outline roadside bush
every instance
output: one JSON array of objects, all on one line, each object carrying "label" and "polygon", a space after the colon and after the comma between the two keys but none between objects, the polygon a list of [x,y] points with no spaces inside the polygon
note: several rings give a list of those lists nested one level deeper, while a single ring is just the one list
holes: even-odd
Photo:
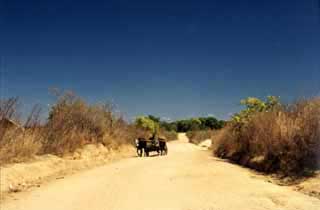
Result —
[{"label": "roadside bush", "polygon": [[32,110],[27,119],[25,125],[22,125],[19,120],[18,104],[18,98],[11,98],[0,101],[0,164],[13,162],[17,162],[25,160],[30,158],[39,152],[41,147],[42,135],[41,130],[39,127],[39,118],[40,110],[38,106],[35,106]]},{"label": "roadside bush", "polygon": [[115,149],[124,144],[132,144],[137,136],[144,131],[131,124],[129,124],[119,115],[117,115],[110,104],[88,104],[82,99],[71,93],[65,93],[57,95],[57,101],[51,108],[47,122],[40,123],[40,110],[38,106],[33,109],[23,124],[19,120],[19,104],[17,98],[11,98],[0,101],[0,164],[23,161],[29,159],[34,155],[49,154],[62,155],[74,152],[76,149],[88,144],[96,144],[100,143],[109,148]]},{"label": "roadside bush", "polygon": [[218,157],[227,158],[246,166],[251,167],[264,172],[280,172],[286,175],[300,175],[308,171],[312,171],[319,165],[320,143],[320,98],[315,98],[309,100],[301,101],[291,105],[285,106],[274,105],[270,108],[256,111],[249,110],[250,114],[248,114],[248,107],[244,118],[238,118],[230,123],[214,137],[214,152]]},{"label": "roadside bush", "polygon": [[128,143],[130,134],[128,124],[120,117],[114,115],[112,108],[109,104],[98,104],[90,105],[80,98],[72,94],[68,93],[59,96],[56,104],[52,108],[49,114],[49,118],[45,128],[45,136],[43,144],[43,153],[47,153],[62,154],[72,152],[76,149],[86,144],[90,144],[101,143],[106,146],[111,147],[117,147],[122,144]]},{"label": "roadside bush", "polygon": [[177,132],[173,131],[168,131],[165,129],[160,129],[160,136],[164,136],[167,141],[170,141],[177,140],[178,137]]},{"label": "roadside bush", "polygon": [[38,131],[32,131],[28,130],[24,132],[22,132],[15,130],[9,130],[5,132],[0,141],[0,164],[16,162],[20,162],[31,158],[38,153],[41,148],[41,139],[42,137],[40,132]]},{"label": "roadside bush", "polygon": [[211,139],[212,136],[214,132],[213,130],[199,130],[197,131],[190,131],[186,133],[187,137],[189,138],[189,142],[191,143],[198,144],[207,139]]}]

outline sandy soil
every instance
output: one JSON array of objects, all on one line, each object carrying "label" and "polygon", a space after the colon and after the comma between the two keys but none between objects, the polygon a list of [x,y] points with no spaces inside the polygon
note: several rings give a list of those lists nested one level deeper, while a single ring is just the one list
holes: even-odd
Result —
[{"label": "sandy soil", "polygon": [[30,192],[20,193],[2,203],[1,210],[116,210],[245,210],[297,210],[301,209],[320,210],[320,200],[295,191],[291,188],[275,185],[255,176],[251,171],[212,157],[202,148],[193,144],[189,144],[185,135],[181,134],[178,141],[169,143],[169,155],[160,157],[138,158],[134,157],[84,172],[51,182]]},{"label": "sandy soil", "polygon": [[90,144],[78,149],[72,154],[70,154],[62,158],[54,155],[35,156],[31,161],[0,166],[0,202],[13,192],[17,192],[29,190],[34,187],[39,187],[44,183],[61,177],[106,164],[123,158],[126,158],[133,155],[135,150],[132,146],[128,145],[122,146],[116,150],[109,149],[100,144],[96,145]]},{"label": "sandy soil", "polygon": [[309,178],[302,181],[296,185],[293,186],[293,190],[294,189],[298,191],[306,194],[317,198],[320,200],[320,171],[317,171],[314,176],[314,177]]}]

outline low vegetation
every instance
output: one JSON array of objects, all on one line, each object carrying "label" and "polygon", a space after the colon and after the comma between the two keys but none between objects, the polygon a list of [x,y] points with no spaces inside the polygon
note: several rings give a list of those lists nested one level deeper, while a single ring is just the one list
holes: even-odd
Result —
[{"label": "low vegetation", "polygon": [[23,161],[30,158],[35,155],[48,154],[53,154],[61,156],[73,152],[77,149],[87,144],[96,144],[100,143],[107,147],[116,148],[124,144],[131,144],[133,140],[141,131],[133,125],[128,124],[120,115],[115,114],[113,107],[109,104],[89,104],[79,97],[71,93],[64,93],[60,94],[56,94],[57,98],[56,102],[51,108],[49,112],[49,116],[46,122],[40,123],[40,109],[36,106],[32,111],[24,124],[19,123],[19,103],[17,98],[12,98],[0,101],[0,164]]},{"label": "low vegetation", "polygon": [[320,98],[315,98],[307,100],[303,100],[293,104],[287,105],[281,105],[278,97],[268,97],[265,102],[256,98],[249,98],[240,102],[247,108],[233,116],[232,120],[228,123],[226,127],[219,132],[213,137],[214,147],[214,153],[219,157],[229,159],[237,163],[268,173],[279,172],[285,175],[303,175],[307,172],[311,172],[319,166],[320,154]]},{"label": "low vegetation", "polygon": [[224,127],[225,123],[225,121],[216,119],[217,118],[211,117],[203,117],[199,118],[195,118],[184,120],[178,121],[178,126],[180,123],[180,130],[183,130],[187,135],[189,139],[190,143],[198,144],[207,139],[210,139],[215,132],[220,129]]},{"label": "low vegetation", "polygon": [[215,131],[213,130],[197,130],[195,131],[189,131],[186,133],[190,143],[197,144],[198,144],[207,139],[211,139],[212,136]]},{"label": "low vegetation", "polygon": [[112,105],[106,104],[96,104],[90,105],[80,98],[73,95],[67,95],[69,94],[58,97],[57,103],[52,108],[50,112],[48,121],[44,127],[45,141],[43,145],[44,153],[51,153],[62,154],[66,152],[72,152],[80,146],[90,143],[101,143],[106,146],[115,147],[115,148],[122,144],[132,142],[133,136],[134,133],[130,131],[130,127],[121,117],[114,114]]},{"label": "low vegetation", "polygon": [[35,154],[39,151],[41,147],[42,137],[41,133],[40,128],[36,126],[37,122],[37,118],[39,114],[39,110],[35,107],[29,117],[25,125],[29,129],[25,129],[17,123],[19,115],[17,111],[19,104],[17,98],[12,98],[5,100],[0,100],[0,164],[15,161],[19,161],[24,160],[29,158]]}]

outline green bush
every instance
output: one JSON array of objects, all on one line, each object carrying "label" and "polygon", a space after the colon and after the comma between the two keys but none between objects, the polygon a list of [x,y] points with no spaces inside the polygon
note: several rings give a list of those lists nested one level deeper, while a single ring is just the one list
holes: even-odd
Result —
[{"label": "green bush", "polygon": [[213,117],[209,117],[203,118],[205,117],[202,117],[198,118],[193,118],[189,119],[181,120],[176,121],[175,123],[177,127],[177,132],[184,132],[202,130],[216,129],[220,129],[224,126],[225,122],[221,120],[219,120]]}]

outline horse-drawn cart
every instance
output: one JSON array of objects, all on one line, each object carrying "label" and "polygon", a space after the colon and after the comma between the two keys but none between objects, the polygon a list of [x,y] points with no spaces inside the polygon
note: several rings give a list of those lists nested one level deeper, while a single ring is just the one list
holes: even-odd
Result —
[{"label": "horse-drawn cart", "polygon": [[142,158],[143,154],[148,157],[151,151],[152,152],[157,152],[159,156],[160,155],[167,155],[168,151],[167,145],[166,143],[166,139],[164,138],[153,139],[138,138],[136,141],[137,155]]}]

